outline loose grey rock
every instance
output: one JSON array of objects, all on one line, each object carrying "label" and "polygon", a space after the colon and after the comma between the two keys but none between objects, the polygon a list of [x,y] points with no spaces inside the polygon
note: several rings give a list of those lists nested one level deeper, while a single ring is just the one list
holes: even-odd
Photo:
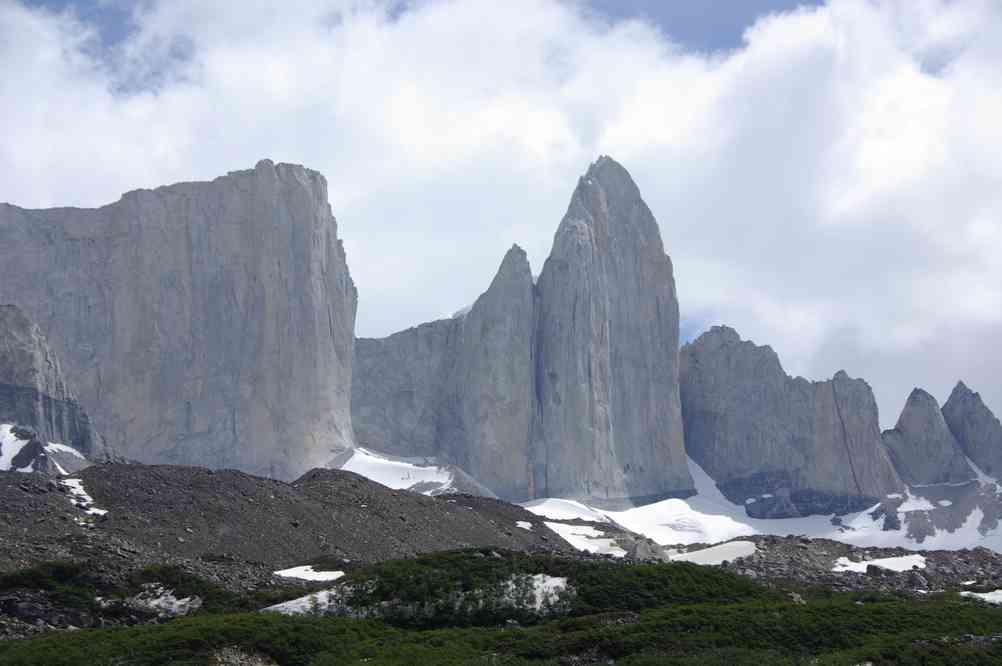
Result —
[{"label": "loose grey rock", "polygon": [[0,203],[0,263],[4,264],[0,301],[17,303],[42,328],[95,425],[119,454],[138,461],[184,463],[233,468],[289,479],[324,462],[354,442],[349,405],[356,295],[328,201],[326,182],[319,173],[297,166],[263,160],[252,170],[234,172],[210,182],[185,183],[127,193],[118,202],[96,209],[59,208],[34,211]]},{"label": "loose grey rock", "polygon": [[13,424],[25,429],[21,439],[33,442],[34,452],[22,449],[22,457],[30,456],[37,462],[45,462],[46,455],[42,447],[51,441],[72,447],[84,455],[97,459],[105,458],[108,454],[104,441],[94,430],[87,415],[68,386],[56,356],[50,348],[40,329],[16,305],[2,305],[0,309],[0,424]]},{"label": "loose grey rock", "polygon": [[964,482],[974,479],[976,475],[967,462],[947,424],[935,398],[922,389],[915,388],[910,395],[894,429],[883,432],[883,439],[890,452],[892,460],[901,477],[910,485],[921,485]]},{"label": "loose grey rock", "polygon": [[985,473],[994,477],[1002,476],[1002,424],[982,401],[980,394],[972,391],[962,382],[958,382],[942,409],[943,415],[951,432],[966,456]]},{"label": "loose grey rock", "polygon": [[853,379],[841,371],[828,381],[813,382],[786,374],[775,351],[744,340],[732,328],[716,326],[682,349],[680,377],[683,414],[688,454],[715,480],[723,493],[734,502],[745,503],[750,516],[769,518],[825,513],[843,513],[871,506],[877,498],[900,490],[903,486],[882,443],[877,406],[871,389],[863,380]]}]

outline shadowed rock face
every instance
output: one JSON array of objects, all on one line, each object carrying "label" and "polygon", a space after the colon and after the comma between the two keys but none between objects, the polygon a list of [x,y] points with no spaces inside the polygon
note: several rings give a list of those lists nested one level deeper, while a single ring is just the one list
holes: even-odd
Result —
[{"label": "shadowed rock face", "polygon": [[252,170],[235,172],[215,180],[130,192],[116,203],[96,209],[27,210],[0,204],[0,264],[5,265],[0,300],[18,303],[44,331],[95,424],[119,454],[140,461],[182,463],[235,468],[287,479],[325,462],[353,442],[349,402],[356,295],[327,198],[326,183],[320,174],[295,165],[275,164],[263,160]]},{"label": "shadowed rock face", "polygon": [[916,388],[910,395],[894,429],[883,432],[883,437],[895,466],[902,478],[911,485],[925,485],[943,483],[954,483],[972,480],[977,477],[967,462],[947,424],[935,398],[922,389]]},{"label": "shadowed rock face", "polygon": [[979,394],[971,390],[962,382],[958,382],[942,410],[946,423],[963,451],[983,472],[997,478],[1002,474],[1002,424],[983,402]]},{"label": "shadowed rock face", "polygon": [[537,496],[562,496],[604,500],[684,494],[694,487],[686,465],[678,384],[678,305],[671,261],[665,253],[657,223],[626,170],[608,157],[600,158],[579,182],[567,212],[556,233],[553,248],[538,280],[537,383],[540,422],[534,437],[534,489]]},{"label": "shadowed rock face", "polygon": [[677,378],[678,310],[671,262],[665,253],[657,224],[625,169],[606,156],[594,164],[578,184],[567,213],[556,234],[553,249],[535,288],[525,253],[516,247],[509,251],[488,291],[462,317],[429,323],[382,339],[357,341],[352,410],[358,442],[398,456],[428,455],[457,464],[508,500],[552,495],[605,501],[690,494],[693,486],[685,459]]},{"label": "shadowed rock face", "polygon": [[682,348],[680,378],[687,451],[715,480],[728,498],[739,503],[755,498],[747,507],[750,516],[778,517],[857,510],[872,505],[873,501],[902,487],[880,438],[878,411],[872,391],[866,383],[839,371],[831,381],[815,382],[786,375],[773,349],[742,340],[734,329],[717,326]]},{"label": "shadowed rock face", "polygon": [[529,497],[528,442],[534,415],[533,365],[534,303],[532,278],[525,252],[516,246],[508,251],[491,285],[466,314],[451,319],[432,322],[378,340],[362,339],[357,340],[352,409],[357,442],[361,445],[396,455],[434,457],[458,465],[500,496],[522,499]]},{"label": "shadowed rock face", "polygon": [[[42,442],[32,442],[37,449],[47,442],[55,442],[67,445],[94,459],[101,459],[108,455],[103,441],[94,431],[87,416],[67,386],[58,361],[38,326],[31,322],[20,308],[10,305],[0,306],[0,423],[14,424],[32,431]],[[28,450],[22,450],[23,455],[28,456]]]}]

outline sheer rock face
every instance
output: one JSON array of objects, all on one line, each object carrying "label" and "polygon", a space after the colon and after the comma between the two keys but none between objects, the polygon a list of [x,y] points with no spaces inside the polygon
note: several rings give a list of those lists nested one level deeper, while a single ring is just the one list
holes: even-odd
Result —
[{"label": "sheer rock face", "polygon": [[397,455],[433,455],[458,465],[506,499],[557,496],[606,501],[691,494],[693,486],[684,452],[678,386],[678,308],[670,259],[665,254],[657,224],[625,169],[607,157],[599,159],[580,180],[567,213],[556,234],[553,249],[535,289],[525,252],[516,247],[508,252],[490,288],[463,317],[427,324],[378,340],[358,340],[352,407],[357,439],[363,445]]},{"label": "sheer rock face", "polygon": [[942,410],[946,423],[963,451],[971,461],[987,474],[997,478],[1002,475],[1002,424],[982,401],[980,394],[972,391],[962,382],[958,382]]},{"label": "sheer rock face", "polygon": [[916,388],[910,395],[894,429],[883,432],[883,437],[895,466],[903,479],[911,485],[922,485],[964,482],[976,477],[949,428],[935,398],[924,390]]},{"label": "sheer rock face", "polygon": [[678,307],[671,261],[665,253],[657,223],[626,170],[608,157],[600,158],[579,182],[567,212],[556,233],[553,248],[538,280],[537,377],[540,422],[534,437],[534,488],[537,495],[609,500],[691,493],[693,484],[686,465],[678,384]]},{"label": "sheer rock face", "polygon": [[104,442],[95,432],[88,417],[67,385],[58,361],[38,326],[31,322],[19,307],[4,304],[0,309],[0,423],[16,425],[29,430],[43,441],[35,446],[43,446],[45,442],[54,442],[67,445],[94,459],[103,459],[108,454]]},{"label": "sheer rock face", "polygon": [[533,337],[535,320],[533,283],[529,263],[525,251],[515,245],[506,255],[490,287],[461,319],[450,401],[443,412],[441,445],[447,457],[502,497],[525,499],[531,496],[530,481],[529,443],[535,407]]},{"label": "sheer rock face", "polygon": [[464,315],[425,324],[381,339],[357,340],[352,408],[358,444],[395,455],[434,457],[459,466],[497,494],[514,499],[529,498],[528,439],[534,416],[533,365],[534,302],[532,277],[525,252],[517,246],[508,251],[490,287]]},{"label": "sheer rock face", "polygon": [[739,503],[754,500],[746,505],[751,516],[776,517],[850,511],[871,506],[874,500],[903,487],[880,438],[878,411],[872,391],[866,383],[839,371],[830,381],[818,382],[787,376],[774,350],[742,340],[735,330],[717,326],[682,348],[680,378],[687,452],[713,477],[728,498]]},{"label": "sheer rock face", "polygon": [[356,294],[328,202],[325,179],[313,170],[264,160],[252,170],[235,172],[210,182],[186,183],[125,194],[120,201],[102,208],[30,210],[0,204],[0,264],[5,265],[0,300],[18,303],[46,334],[97,427],[121,455],[144,462],[186,463],[238,469],[288,479],[323,463],[353,442],[349,401]]},{"label": "sheer rock face", "polygon": [[379,339],[356,339],[352,394],[352,413],[357,445],[395,455],[436,457],[441,453],[439,432],[440,412],[455,361],[455,352],[462,322],[459,318],[431,322]]}]

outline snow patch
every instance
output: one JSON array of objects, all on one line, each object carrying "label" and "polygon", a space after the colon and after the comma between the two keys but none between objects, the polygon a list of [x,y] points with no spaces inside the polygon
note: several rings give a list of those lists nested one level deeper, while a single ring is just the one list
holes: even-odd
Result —
[{"label": "snow patch", "polygon": [[48,443],[43,447],[46,452],[51,453],[65,453],[86,461],[86,458],[77,450],[69,446],[58,443]]},{"label": "snow patch", "polygon": [[[547,606],[552,606],[558,602],[561,594],[568,590],[567,577],[554,577],[544,574],[535,574],[528,577],[531,586],[530,590],[531,598],[527,600],[530,607],[537,611],[541,611]],[[516,574],[505,582],[506,592],[513,601],[520,586],[519,583],[527,576]]]},{"label": "snow patch", "polygon": [[959,592],[962,597],[976,598],[989,604],[1002,605],[1002,589],[998,590],[995,590],[991,592],[981,593],[966,591]]},{"label": "snow patch", "polygon": [[733,541],[690,552],[671,555],[671,561],[688,562],[701,565],[717,566],[726,561],[732,562],[737,559],[753,555],[757,550],[756,543],[748,541]]},{"label": "snow patch", "polygon": [[334,581],[339,579],[346,574],[342,571],[317,571],[310,565],[303,565],[273,572],[276,576],[312,581]]},{"label": "snow patch", "polygon": [[573,500],[557,499],[550,499],[535,500],[521,504],[522,507],[539,516],[553,520],[565,521],[570,520],[579,520],[602,523],[609,522],[609,518],[600,511]]},{"label": "snow patch", "polygon": [[617,546],[614,539],[606,537],[605,533],[591,526],[579,525],[571,525],[554,522],[545,522],[546,526],[556,533],[576,549],[590,553],[611,555],[617,557],[623,557],[627,554],[625,550]]},{"label": "snow patch", "polygon": [[339,469],[353,472],[393,489],[407,490],[420,485],[424,494],[441,494],[453,490],[453,475],[448,469],[430,464],[426,465],[403,459],[394,459],[357,446],[353,451],[351,456]]},{"label": "snow patch", "polygon": [[[9,424],[2,424],[0,427],[0,471],[15,471],[12,466],[14,459],[17,455],[29,442],[29,440],[24,440],[17,437],[12,431],[16,426]],[[23,468],[16,471],[29,472],[33,471],[29,468]]]},{"label": "snow patch", "polygon": [[522,529],[530,531],[532,530],[532,523],[525,521],[517,521],[516,526]]},{"label": "snow patch", "polygon": [[859,562],[854,562],[845,557],[841,557],[837,559],[832,571],[836,573],[850,572],[855,573],[866,573],[868,566],[872,566],[897,572],[909,571],[916,567],[923,570],[926,566],[924,556],[916,554],[886,558],[882,558]]},{"label": "snow patch", "polygon": [[906,500],[896,509],[900,512],[923,511],[927,511],[934,510],[936,507],[926,498],[912,495],[910,492],[906,492]]},{"label": "snow patch", "polygon": [[82,509],[89,515],[95,515],[100,516],[108,514],[107,510],[94,507],[94,500],[85,490],[81,479],[74,478],[61,480],[60,485],[66,488],[74,504]]}]

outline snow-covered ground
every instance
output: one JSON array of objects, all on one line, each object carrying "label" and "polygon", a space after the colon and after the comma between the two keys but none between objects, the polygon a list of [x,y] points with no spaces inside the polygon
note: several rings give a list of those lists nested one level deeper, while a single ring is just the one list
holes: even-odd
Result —
[{"label": "snow-covered ground", "polygon": [[[869,515],[877,506],[841,517],[842,526],[832,525],[831,516],[811,516],[803,518],[757,519],[748,516],[744,506],[728,501],[703,469],[690,458],[689,467],[695,483],[696,495],[686,499],[670,499],[621,511],[609,511],[562,499],[543,499],[522,504],[527,510],[552,520],[570,520],[575,518],[595,522],[611,520],[627,529],[650,538],[661,545],[704,543],[718,543],[756,534],[799,535],[837,540],[859,546],[900,547],[922,550],[971,548],[980,545],[1002,552],[1002,533],[998,529],[982,534],[979,530],[984,515],[980,508],[975,508],[960,527],[953,531],[939,530],[919,543],[907,536],[906,530],[884,531],[882,518],[874,519]],[[936,509],[932,502],[907,494],[902,512]],[[995,480],[976,469],[983,484],[995,484]],[[569,539],[577,548],[581,543]]]},{"label": "snow-covered ground", "polygon": [[1002,605],[1002,589],[998,590],[995,590],[991,592],[981,593],[966,591],[960,592],[961,596],[976,598],[988,603],[996,605]]},{"label": "snow-covered ground", "polygon": [[525,521],[516,521],[516,526],[522,529],[531,531],[533,526],[531,522]]},{"label": "snow-covered ground", "polygon": [[576,549],[595,554],[606,554],[621,557],[626,556],[626,551],[615,544],[615,540],[596,528],[585,525],[573,525],[547,521],[545,525],[555,532]]},{"label": "snow-covered ground", "polygon": [[273,572],[276,576],[312,581],[334,581],[339,579],[345,575],[344,571],[317,571],[310,565],[303,565]]},{"label": "snow-covered ground", "polygon": [[755,553],[757,549],[755,543],[748,541],[732,541],[691,552],[671,555],[671,560],[688,562],[696,564],[716,566],[725,561],[732,562],[738,558],[747,557]]},{"label": "snow-covered ground", "polygon": [[[8,424],[2,424],[0,427],[0,471],[13,471],[12,467],[14,458],[29,441],[20,439],[11,431],[15,426]],[[32,470],[23,468],[17,471],[29,472]]]},{"label": "snow-covered ground", "polygon": [[66,488],[71,497],[72,501],[89,515],[95,515],[99,516],[107,514],[107,510],[101,509],[94,506],[94,500],[85,490],[81,479],[73,478],[61,480],[59,484]]},{"label": "snow-covered ground", "polygon": [[426,494],[436,494],[448,492],[453,486],[453,474],[449,469],[435,465],[425,465],[412,461],[382,455],[358,446],[352,453],[351,457],[341,465],[340,469],[353,472],[393,489],[410,489],[417,486]]},{"label": "snow-covered ground", "polygon": [[924,569],[926,565],[925,556],[917,555],[911,555],[876,559],[858,562],[851,561],[846,557],[841,557],[837,559],[832,571],[837,573],[848,572],[865,574],[868,566],[872,566],[897,572],[909,571],[915,568]]}]

